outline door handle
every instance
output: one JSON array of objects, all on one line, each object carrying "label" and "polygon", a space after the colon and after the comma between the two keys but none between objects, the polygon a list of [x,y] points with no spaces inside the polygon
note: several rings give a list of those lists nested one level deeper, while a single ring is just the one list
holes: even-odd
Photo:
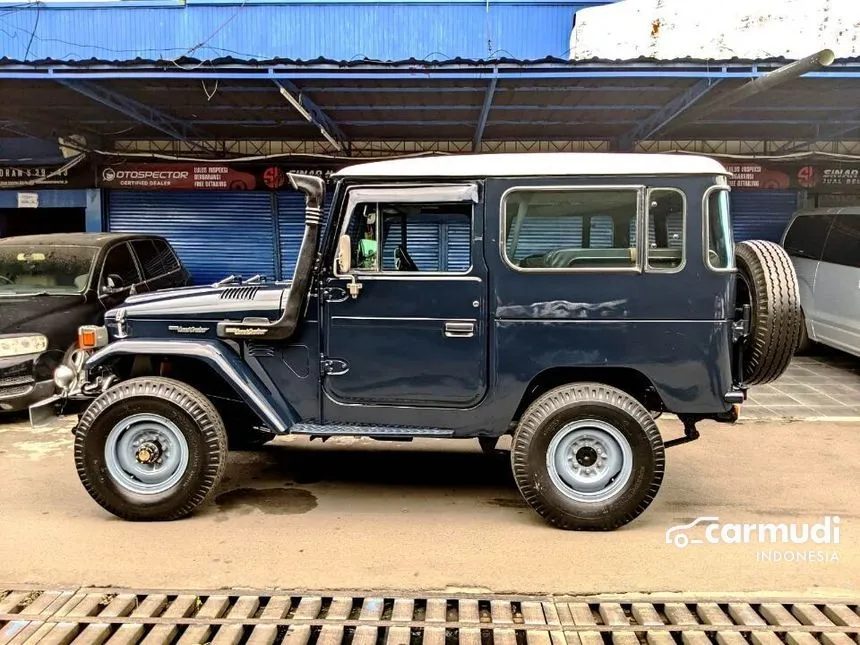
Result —
[{"label": "door handle", "polygon": [[466,338],[473,337],[475,332],[475,323],[466,321],[446,321],[444,327],[444,335],[449,338],[458,337],[462,337]]}]

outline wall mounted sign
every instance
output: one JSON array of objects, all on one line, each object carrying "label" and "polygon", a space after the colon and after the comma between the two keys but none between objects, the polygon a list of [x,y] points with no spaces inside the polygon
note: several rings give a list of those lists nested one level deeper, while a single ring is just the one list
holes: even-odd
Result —
[{"label": "wall mounted sign", "polygon": [[39,208],[39,197],[38,193],[27,193],[19,192],[17,195],[17,204],[18,208]]},{"label": "wall mounted sign", "polygon": [[94,186],[93,178],[89,167],[85,162],[77,165],[72,168],[61,171],[63,164],[55,165],[0,165],[0,189],[28,189],[37,190],[41,188],[85,188]]},{"label": "wall mounted sign", "polygon": [[104,188],[134,190],[284,190],[290,189],[287,174],[292,172],[319,176],[328,180],[333,172],[349,164],[342,161],[333,162],[323,161],[318,163],[307,163],[237,164],[233,165],[209,163],[118,164],[103,167],[98,171],[99,186]]}]

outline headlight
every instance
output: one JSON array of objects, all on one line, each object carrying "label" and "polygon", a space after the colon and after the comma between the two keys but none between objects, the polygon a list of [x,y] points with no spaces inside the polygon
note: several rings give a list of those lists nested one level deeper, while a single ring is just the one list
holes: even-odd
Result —
[{"label": "headlight", "polygon": [[0,357],[6,357],[17,356],[40,353],[46,350],[48,345],[47,339],[44,335],[38,334],[31,335],[4,337],[0,337]]}]

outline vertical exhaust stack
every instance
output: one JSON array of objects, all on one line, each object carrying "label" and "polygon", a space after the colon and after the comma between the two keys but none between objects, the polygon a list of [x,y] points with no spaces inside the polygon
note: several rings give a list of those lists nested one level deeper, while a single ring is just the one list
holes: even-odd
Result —
[{"label": "vertical exhaust stack", "polygon": [[292,281],[284,308],[280,318],[275,321],[244,320],[240,322],[220,322],[217,326],[217,335],[222,338],[243,339],[277,340],[289,338],[297,327],[302,308],[311,280],[323,214],[322,209],[325,193],[325,181],[319,177],[297,174],[287,174],[293,188],[305,193],[305,227]]}]

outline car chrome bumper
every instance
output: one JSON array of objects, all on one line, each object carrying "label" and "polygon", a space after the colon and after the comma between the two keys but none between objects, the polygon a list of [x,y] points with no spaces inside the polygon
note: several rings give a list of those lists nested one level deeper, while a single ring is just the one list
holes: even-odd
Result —
[{"label": "car chrome bumper", "polygon": [[55,386],[52,380],[36,382],[31,381],[26,384],[22,384],[18,387],[11,387],[0,389],[0,412],[8,412],[25,410],[31,405],[50,397],[55,394]]}]

